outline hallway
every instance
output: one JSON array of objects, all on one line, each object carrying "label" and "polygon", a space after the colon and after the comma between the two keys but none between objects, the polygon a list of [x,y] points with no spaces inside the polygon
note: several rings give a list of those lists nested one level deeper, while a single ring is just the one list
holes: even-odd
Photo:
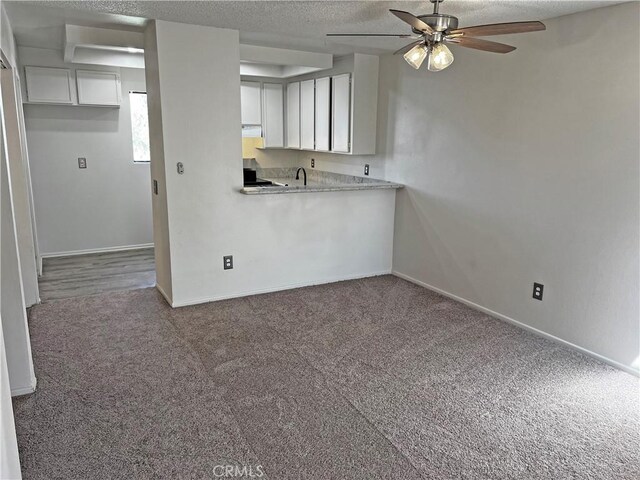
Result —
[{"label": "hallway", "polygon": [[77,297],[117,291],[130,290],[155,286],[155,273],[154,252],[153,248],[62,257],[48,258],[43,259],[43,274],[39,280],[40,297],[43,303],[58,299]]}]

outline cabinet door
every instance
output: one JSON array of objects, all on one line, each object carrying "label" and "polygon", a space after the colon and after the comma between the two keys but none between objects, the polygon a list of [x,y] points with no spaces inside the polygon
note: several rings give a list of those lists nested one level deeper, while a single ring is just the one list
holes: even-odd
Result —
[{"label": "cabinet door", "polygon": [[300,148],[300,82],[295,82],[287,85],[287,147],[292,148]]},{"label": "cabinet door", "polygon": [[120,88],[120,75],[114,72],[77,70],[76,74],[78,97],[78,104],[83,105],[114,106],[119,106],[121,97]]},{"label": "cabinet door", "polygon": [[321,151],[329,151],[330,129],[330,77],[316,79],[315,106],[315,149]]},{"label": "cabinet door", "polygon": [[302,149],[313,150],[315,147],[315,120],[314,116],[315,108],[315,95],[314,80],[308,80],[300,83],[300,139]]},{"label": "cabinet door", "polygon": [[331,113],[332,117],[331,126],[331,151],[348,153],[350,150],[350,131],[351,89],[350,74],[344,74],[332,77],[332,104]]},{"label": "cabinet door", "polygon": [[262,121],[261,102],[261,86],[259,82],[241,82],[241,116],[243,125],[261,125]]},{"label": "cabinet door", "polygon": [[264,113],[263,117],[264,143],[265,147],[284,147],[284,123],[283,84],[263,83],[263,93]]},{"label": "cabinet door", "polygon": [[27,97],[28,102],[65,104],[73,104],[71,71],[68,69],[26,66],[25,70]]}]

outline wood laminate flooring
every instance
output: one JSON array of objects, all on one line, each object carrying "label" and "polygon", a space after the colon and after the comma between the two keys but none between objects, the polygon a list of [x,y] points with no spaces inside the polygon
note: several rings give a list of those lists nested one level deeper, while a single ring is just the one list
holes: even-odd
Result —
[{"label": "wood laminate flooring", "polygon": [[155,273],[154,248],[50,258],[43,259],[43,274],[39,280],[40,295],[42,303],[65,298],[77,297],[108,292],[138,289],[154,286],[156,280]]}]

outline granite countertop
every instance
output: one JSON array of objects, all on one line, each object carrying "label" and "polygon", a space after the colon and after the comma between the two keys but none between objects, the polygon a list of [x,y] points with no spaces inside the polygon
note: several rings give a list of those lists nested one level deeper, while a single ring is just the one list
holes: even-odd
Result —
[{"label": "granite countertop", "polygon": [[304,186],[303,175],[300,171],[300,180],[295,180],[297,167],[290,168],[273,168],[257,169],[257,177],[271,181],[278,185],[267,186],[244,187],[239,192],[251,195],[262,194],[303,193],[360,190],[383,189],[394,189],[403,188],[403,185],[382,180],[339,174],[311,169],[307,169],[307,185]]}]

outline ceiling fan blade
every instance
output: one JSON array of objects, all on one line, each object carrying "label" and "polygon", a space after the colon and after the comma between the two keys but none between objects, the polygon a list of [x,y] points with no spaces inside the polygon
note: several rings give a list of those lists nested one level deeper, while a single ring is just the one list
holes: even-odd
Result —
[{"label": "ceiling fan blade", "polygon": [[325,36],[338,37],[387,37],[408,38],[412,38],[412,34],[375,34],[353,33],[330,33]]},{"label": "ceiling fan blade", "polygon": [[394,15],[405,22],[412,26],[416,30],[424,32],[428,34],[434,34],[435,32],[430,26],[412,14],[408,12],[398,10],[390,9],[389,11]]},{"label": "ceiling fan blade", "polygon": [[536,21],[529,21],[527,22],[520,22],[502,23],[467,27],[453,30],[447,34],[450,35],[468,37],[479,37],[497,35],[522,33],[546,30],[546,26],[542,22]]},{"label": "ceiling fan blade", "polygon": [[516,49],[516,47],[504,44],[471,37],[452,37],[454,38],[445,37],[445,42],[456,44],[465,47],[480,50],[496,53],[508,53]]},{"label": "ceiling fan blade", "polygon": [[425,42],[423,41],[425,40],[421,39],[419,40],[411,43],[394,52],[394,55],[399,54],[403,54],[407,52],[417,45],[418,45]]}]

